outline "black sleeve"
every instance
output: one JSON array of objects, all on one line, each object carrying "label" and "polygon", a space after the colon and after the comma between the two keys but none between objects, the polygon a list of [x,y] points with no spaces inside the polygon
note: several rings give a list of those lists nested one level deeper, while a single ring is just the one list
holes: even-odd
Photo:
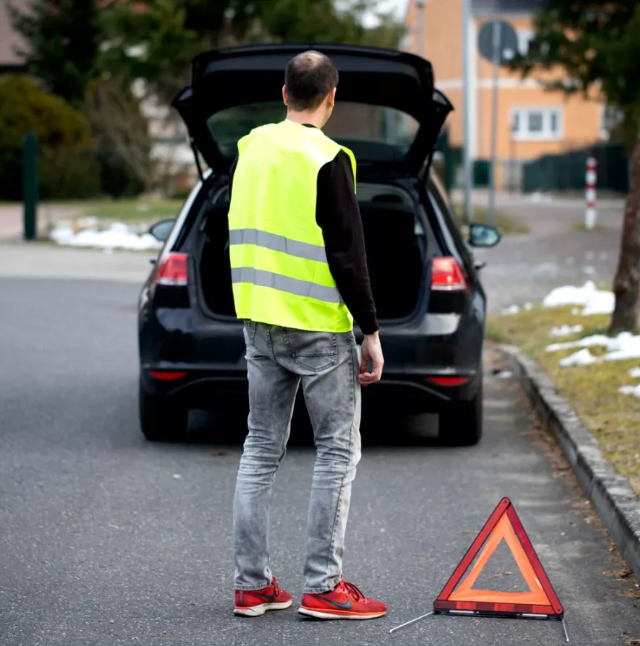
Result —
[{"label": "black sleeve", "polygon": [[362,221],[354,189],[354,179],[350,159],[342,150],[333,161],[322,167],[318,175],[316,220],[323,233],[329,268],[343,300],[364,334],[372,334],[379,329],[368,269]]},{"label": "black sleeve", "polygon": [[234,160],[229,172],[229,200],[231,197],[231,192],[232,188],[233,178],[237,165],[238,161],[238,157],[237,156]]}]

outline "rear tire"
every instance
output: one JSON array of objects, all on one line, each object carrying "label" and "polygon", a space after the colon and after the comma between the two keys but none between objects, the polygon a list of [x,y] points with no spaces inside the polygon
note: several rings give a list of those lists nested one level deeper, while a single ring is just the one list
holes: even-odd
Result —
[{"label": "rear tire", "polygon": [[186,434],[188,426],[188,408],[182,404],[166,396],[152,395],[144,391],[141,383],[139,389],[139,418],[141,431],[147,440],[155,442],[170,441],[181,438]]},{"label": "rear tire", "polygon": [[483,431],[483,390],[481,381],[478,391],[472,400],[457,402],[451,410],[439,414],[439,439],[442,444],[449,446],[474,446],[480,441]]}]

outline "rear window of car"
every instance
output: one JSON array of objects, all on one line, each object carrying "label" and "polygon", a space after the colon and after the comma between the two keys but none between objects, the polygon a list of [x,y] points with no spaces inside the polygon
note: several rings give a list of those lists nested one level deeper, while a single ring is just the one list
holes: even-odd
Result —
[{"label": "rear window of car", "polygon": [[[396,155],[405,156],[415,137],[419,124],[413,117],[396,109],[387,107],[349,102],[341,102],[337,100],[331,119],[322,130],[330,137],[341,142],[360,142],[388,146],[392,147]],[[281,102],[251,104],[237,106],[223,110],[211,116],[206,122],[224,157],[234,157],[237,152],[237,141],[257,126],[282,121],[286,116],[286,108]]]}]

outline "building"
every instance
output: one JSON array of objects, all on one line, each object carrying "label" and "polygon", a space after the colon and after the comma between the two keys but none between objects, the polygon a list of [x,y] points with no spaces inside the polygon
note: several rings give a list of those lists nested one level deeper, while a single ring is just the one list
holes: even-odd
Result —
[{"label": "building", "polygon": [[[519,186],[519,173],[522,163],[549,153],[557,153],[590,145],[599,140],[608,138],[607,125],[608,112],[595,92],[588,99],[579,94],[568,97],[560,91],[548,91],[541,86],[540,80],[561,80],[565,76],[560,68],[547,72],[537,72],[523,80],[518,72],[501,67],[498,80],[499,93],[496,177],[498,188]],[[407,29],[405,49],[423,56],[432,62],[436,78],[436,86],[447,95],[457,109],[448,118],[450,144],[457,147],[463,145],[463,0],[410,0],[405,21]],[[493,87],[493,65],[480,56],[478,49],[478,34],[484,23],[497,19],[511,23],[518,34],[518,50],[525,54],[533,38],[533,15],[544,6],[544,0],[469,0],[471,5],[471,40],[469,44],[471,133],[470,146],[472,159],[489,159],[491,155],[491,130]]]},{"label": "building", "polygon": [[26,66],[23,60],[16,52],[16,50],[25,47],[21,36],[13,27],[9,12],[9,0],[0,0],[0,77],[7,74],[25,73]]}]

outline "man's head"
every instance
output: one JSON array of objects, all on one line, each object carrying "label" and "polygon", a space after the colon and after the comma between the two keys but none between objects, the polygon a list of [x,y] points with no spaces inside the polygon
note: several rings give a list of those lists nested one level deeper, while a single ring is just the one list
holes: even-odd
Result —
[{"label": "man's head", "polygon": [[314,50],[310,50],[298,55],[288,62],[285,73],[285,84],[283,88],[283,99],[288,108],[288,118],[296,120],[306,120],[320,127],[324,126],[331,115],[335,102],[335,93],[339,78],[338,73],[332,61],[326,56]]}]

